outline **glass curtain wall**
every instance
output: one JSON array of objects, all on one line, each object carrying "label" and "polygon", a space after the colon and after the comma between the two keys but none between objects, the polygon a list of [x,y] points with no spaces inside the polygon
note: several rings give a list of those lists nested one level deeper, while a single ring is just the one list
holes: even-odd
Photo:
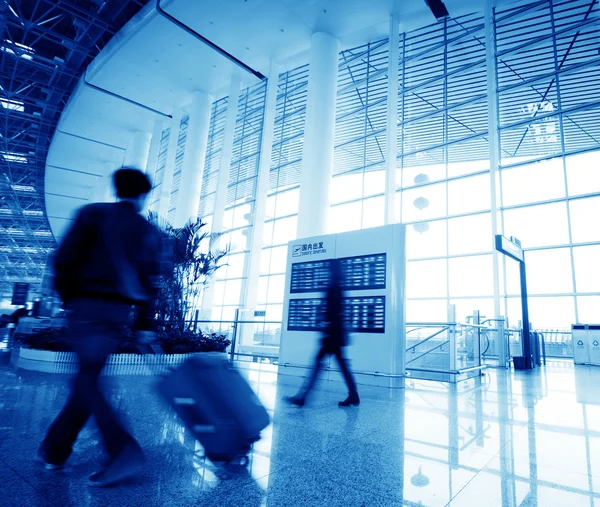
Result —
[{"label": "glass curtain wall", "polygon": [[[494,15],[498,96],[500,168],[497,182],[500,232],[520,238],[527,253],[531,320],[537,328],[567,327],[574,321],[591,322],[600,303],[600,272],[595,261],[600,251],[600,229],[593,218],[600,214],[600,37],[598,0],[554,0],[496,9]],[[400,36],[397,160],[397,219],[408,225],[407,316],[410,321],[446,321],[448,304],[457,304],[457,318],[462,321],[475,310],[493,317],[493,275],[485,25],[481,13],[443,20]],[[383,225],[388,54],[388,40],[380,40],[340,53],[330,233]],[[308,73],[308,65],[280,74],[258,303],[271,320],[280,318],[288,241],[295,239]],[[255,192],[264,109],[265,84],[241,92],[223,231],[233,250],[215,285],[213,319],[230,318],[244,295],[248,239],[253,225]],[[214,103],[200,215],[211,222],[227,103],[227,98]],[[503,310],[514,324],[519,318],[517,266],[503,258],[500,275]]]},{"label": "glass curtain wall", "polygon": [[257,180],[260,156],[266,94],[266,82],[241,91],[238,101],[238,108],[234,138],[232,160],[230,166],[225,209],[223,223],[221,245],[229,245],[230,253],[224,260],[224,265],[216,274],[215,286],[211,319],[215,321],[226,321],[233,320],[235,312],[243,300],[246,287],[248,252],[254,219]]},{"label": "glass curtain wall", "polygon": [[211,232],[212,218],[214,211],[219,172],[221,163],[224,135],[228,104],[228,97],[224,97],[213,102],[211,109],[207,147],[203,177],[198,215],[207,224],[206,231]]},{"label": "glass curtain wall", "polygon": [[385,164],[386,142],[388,69],[389,41],[385,39],[340,52],[339,65],[333,176],[330,195],[331,206],[329,221],[329,233],[336,233],[383,225],[384,221]]},{"label": "glass curtain wall", "polygon": [[279,75],[274,133],[271,161],[269,187],[267,200],[265,225],[263,239],[263,248],[261,256],[261,275],[259,281],[257,302],[260,310],[266,310],[266,321],[278,321],[282,319],[287,252],[287,244],[296,238],[298,208],[299,204],[299,187],[304,139],[304,131],[308,77],[308,64]]},{"label": "glass curtain wall", "polygon": [[476,309],[489,316],[493,316],[492,250],[490,200],[485,25],[481,14],[449,18],[432,25],[401,35],[399,55],[398,148],[397,173],[397,216],[407,227],[407,320],[446,322],[449,304],[456,304],[457,318],[462,321]]},{"label": "glass curtain wall", "polygon": [[[501,168],[500,172],[501,216],[504,234],[518,237],[526,251],[530,318],[535,327],[568,328],[573,322],[596,323],[600,306],[600,271],[597,264],[600,251],[600,229],[596,224],[600,208],[600,120],[600,32],[598,3],[591,0],[570,0],[538,3],[507,9],[495,9]],[[506,260],[503,280],[506,314],[514,321],[521,319],[517,265]]]}]

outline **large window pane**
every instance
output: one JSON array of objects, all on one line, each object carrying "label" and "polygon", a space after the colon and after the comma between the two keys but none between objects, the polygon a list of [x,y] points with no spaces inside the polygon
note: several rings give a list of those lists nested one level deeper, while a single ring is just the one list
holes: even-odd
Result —
[{"label": "large window pane", "polygon": [[504,206],[509,206],[537,202],[566,197],[565,188],[563,164],[562,158],[556,158],[522,166],[502,170],[501,174],[502,184],[502,202]]},{"label": "large window pane", "polygon": [[451,299],[449,304],[454,304],[456,308],[456,320],[459,322],[466,322],[467,317],[472,316],[475,311],[479,311],[481,319],[494,317],[494,302],[493,298],[469,298],[465,299]]},{"label": "large window pane", "polygon": [[385,200],[384,197],[378,197],[374,198],[363,200],[363,209],[362,228],[368,228],[372,227],[383,226],[385,222],[384,217]]},{"label": "large window pane", "polygon": [[578,317],[579,323],[590,324],[594,324],[600,322],[600,296],[578,296],[577,301]]},{"label": "large window pane", "polygon": [[474,256],[455,258],[449,259],[449,275],[450,297],[479,296],[493,296],[492,255],[486,255],[484,256]]},{"label": "large window pane", "polygon": [[569,248],[547,250],[531,251],[526,252],[527,285],[528,293],[532,294],[573,293],[572,272],[571,267],[570,250]]},{"label": "large window pane", "polygon": [[574,297],[530,297],[528,300],[529,318],[534,328],[540,328],[569,329],[575,321]]},{"label": "large window pane", "polygon": [[412,261],[407,263],[406,287],[407,298],[425,298],[446,297],[447,293],[447,270],[446,259],[440,260],[418,261]]},{"label": "large window pane", "polygon": [[331,182],[330,199],[330,203],[335,204],[345,202],[356,199],[361,198],[363,194],[363,171],[355,173],[349,174],[334,177]]},{"label": "large window pane", "polygon": [[283,302],[285,282],[285,275],[277,275],[269,277],[269,285],[268,290],[267,303],[281,303]]},{"label": "large window pane", "polygon": [[463,217],[448,220],[449,234],[449,255],[455,255],[488,252],[492,250],[491,218],[489,213]]},{"label": "large window pane", "polygon": [[226,272],[226,278],[240,278],[243,276],[246,257],[246,253],[230,255],[226,258],[226,262],[227,266],[217,271],[217,272],[221,271]]},{"label": "large window pane", "polygon": [[423,224],[407,225],[407,259],[415,259],[429,257],[437,257],[446,256],[447,253],[446,240],[447,233],[446,228],[446,220],[439,220],[426,223],[428,230],[424,232],[420,232],[416,229]]},{"label": "large window pane", "polygon": [[361,227],[362,201],[355,202],[331,207],[329,215],[329,233],[337,233],[360,229]]},{"label": "large window pane", "polygon": [[381,170],[375,171],[368,170],[370,171],[365,172],[364,181],[364,196],[367,197],[372,195],[376,195],[381,194],[385,192],[385,171]]},{"label": "large window pane", "polygon": [[276,203],[275,216],[278,217],[286,216],[298,213],[299,201],[299,188],[284,192],[277,195]]},{"label": "large window pane", "polygon": [[273,248],[271,252],[271,258],[270,273],[285,273],[286,269],[287,259],[287,246],[283,246],[281,247]]},{"label": "large window pane", "polygon": [[429,185],[403,191],[402,202],[403,222],[409,222],[426,220],[446,216],[446,183],[441,184]]},{"label": "large window pane", "polygon": [[504,211],[504,235],[517,237],[521,242],[524,248],[568,244],[569,240],[568,233],[566,202],[559,202]]},{"label": "large window pane", "polygon": [[223,301],[225,305],[239,305],[240,301],[241,292],[242,284],[242,280],[227,280],[225,284],[225,291]]},{"label": "large window pane", "polygon": [[569,196],[600,192],[600,150],[566,157],[567,180],[569,191]]},{"label": "large window pane", "polygon": [[279,245],[286,244],[296,238],[297,228],[297,216],[290,217],[281,219],[275,221],[274,225],[273,240],[273,245]]},{"label": "large window pane", "polygon": [[[600,293],[600,244],[594,246],[576,247],[573,249],[576,284],[578,293],[593,292]],[[598,308],[600,318],[600,307],[599,310]]]},{"label": "large window pane", "polygon": [[456,215],[486,210],[489,210],[491,206],[490,201],[490,178],[488,174],[471,177],[448,182],[448,215]]},{"label": "large window pane", "polygon": [[[569,202],[571,223],[572,242],[576,243],[593,242],[600,241],[600,205],[600,197],[577,199]],[[600,173],[600,164],[597,169]]]},{"label": "large window pane", "polygon": [[406,305],[406,313],[407,324],[413,323],[430,322],[447,322],[448,316],[448,303],[446,299],[435,299],[433,300],[407,300]]}]

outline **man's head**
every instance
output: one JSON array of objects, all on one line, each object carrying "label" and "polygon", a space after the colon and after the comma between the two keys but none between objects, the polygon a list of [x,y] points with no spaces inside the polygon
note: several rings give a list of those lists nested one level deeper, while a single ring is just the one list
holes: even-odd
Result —
[{"label": "man's head", "polygon": [[121,200],[133,203],[139,212],[143,209],[146,197],[152,189],[152,184],[150,178],[140,170],[132,168],[123,168],[116,171],[113,177],[113,181],[117,196]]}]

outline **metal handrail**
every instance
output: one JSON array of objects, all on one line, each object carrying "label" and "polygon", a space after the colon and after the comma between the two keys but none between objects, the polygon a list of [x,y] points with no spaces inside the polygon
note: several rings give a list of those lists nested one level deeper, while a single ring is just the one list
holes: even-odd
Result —
[{"label": "metal handrail", "polygon": [[407,365],[417,360],[434,351],[440,348],[449,343],[449,340],[446,340],[435,347],[414,358],[413,357],[410,361],[406,362],[406,366]]},{"label": "metal handrail", "polygon": [[[442,333],[450,329],[449,325],[430,336],[411,346],[406,349],[407,352],[423,344]],[[436,349],[431,349],[434,350]]]},{"label": "metal handrail", "polygon": [[407,370],[431,373],[435,373],[455,375],[459,375],[479,370],[487,369],[489,365],[478,365],[480,366],[475,366],[457,370],[444,370],[421,368],[417,367],[407,368]]},{"label": "metal handrail", "polygon": [[[352,370],[353,374],[361,375],[365,375],[378,377],[393,378],[405,378],[408,376],[405,374],[390,374],[378,372],[371,372]],[[307,366],[290,363],[279,364],[279,366],[294,368],[303,369],[315,369],[315,366]],[[331,371],[340,372],[341,370],[327,366],[322,368],[322,370],[327,371]]]}]

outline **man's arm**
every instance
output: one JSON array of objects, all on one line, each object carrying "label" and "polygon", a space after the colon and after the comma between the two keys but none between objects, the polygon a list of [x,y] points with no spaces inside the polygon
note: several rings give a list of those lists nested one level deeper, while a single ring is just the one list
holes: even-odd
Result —
[{"label": "man's arm", "polygon": [[143,280],[144,287],[149,297],[147,303],[138,309],[138,317],[136,323],[136,327],[138,331],[151,331],[155,330],[156,301],[160,288],[162,270],[164,269],[163,262],[165,253],[162,239],[160,233],[152,228],[146,242],[146,247],[142,257],[144,257]]},{"label": "man's arm", "polygon": [[68,303],[73,297],[77,290],[78,278],[79,270],[86,257],[92,238],[90,233],[91,229],[91,211],[89,205],[80,209],[73,224],[55,253],[53,261],[54,269],[54,286],[64,303]]}]

